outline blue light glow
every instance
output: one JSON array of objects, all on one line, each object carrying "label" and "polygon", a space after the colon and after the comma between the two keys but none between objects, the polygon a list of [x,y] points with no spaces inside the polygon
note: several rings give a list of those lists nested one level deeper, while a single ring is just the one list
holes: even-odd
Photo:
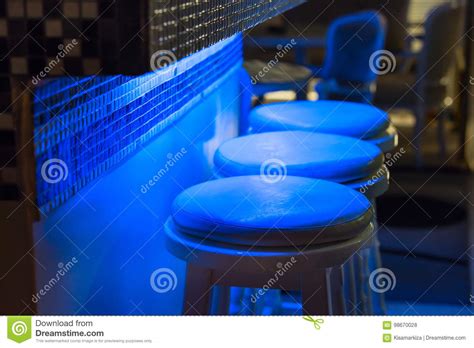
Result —
[{"label": "blue light glow", "polygon": [[[241,63],[242,55],[241,35],[236,35],[167,67],[155,72],[136,77],[124,76],[73,78],[60,78],[49,82],[35,90],[34,107],[36,172],[37,184],[37,201],[43,212],[47,212],[63,203],[89,182],[114,166],[148,142],[156,135],[183,115],[206,95],[214,90]],[[59,159],[66,164],[68,171],[67,177],[54,185],[47,182],[41,174],[43,164],[50,159]]]}]

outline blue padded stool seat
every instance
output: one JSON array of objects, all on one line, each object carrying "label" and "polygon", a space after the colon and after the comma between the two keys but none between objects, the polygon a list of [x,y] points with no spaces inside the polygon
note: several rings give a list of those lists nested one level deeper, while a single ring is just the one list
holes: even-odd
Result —
[{"label": "blue padded stool seat", "polygon": [[205,182],[187,189],[178,195],[172,204],[172,217],[175,228],[180,233],[199,238],[203,240],[256,247],[281,247],[305,246],[347,240],[354,237],[369,225],[373,216],[371,204],[365,196],[342,185],[322,180],[289,176],[279,182],[270,183],[260,176],[239,176]]},{"label": "blue padded stool seat", "polygon": [[336,135],[301,131],[283,131],[255,134],[231,139],[223,143],[216,152],[214,157],[215,171],[218,176],[222,177],[246,175],[263,175],[267,176],[282,174],[278,171],[285,171],[288,175],[308,177],[327,180],[341,183],[345,183],[370,176],[383,165],[383,154],[377,146],[364,141],[348,137]]},{"label": "blue padded stool seat", "polygon": [[[303,131],[282,131],[256,134],[231,139],[223,143],[217,150],[214,157],[215,175],[219,177],[260,174],[262,178],[271,182],[286,180],[285,175],[300,176],[328,180],[340,183],[363,194],[368,198],[372,200],[384,193],[388,188],[389,182],[389,172],[383,164],[383,152],[375,145],[366,141],[345,136]],[[345,269],[348,278],[356,276],[352,272],[356,271],[359,280],[364,278],[367,273],[364,261],[372,254],[378,255],[378,247],[375,236],[373,243],[365,245],[373,250],[368,255],[365,249],[362,253],[363,259],[353,271],[349,265]],[[349,287],[357,288],[357,294],[363,294],[361,288],[367,282],[363,281],[356,282],[349,279]],[[361,295],[360,300],[356,300],[355,296],[348,303],[362,303],[368,307],[367,300]],[[354,259],[351,264],[359,259]]]},{"label": "blue padded stool seat", "polygon": [[383,132],[389,127],[390,123],[387,113],[377,108],[367,104],[348,102],[323,100],[319,101],[296,101],[268,104],[259,106],[253,109],[249,116],[249,133],[259,133],[275,131],[294,130],[303,130],[315,132],[343,135],[366,140],[378,135]]}]

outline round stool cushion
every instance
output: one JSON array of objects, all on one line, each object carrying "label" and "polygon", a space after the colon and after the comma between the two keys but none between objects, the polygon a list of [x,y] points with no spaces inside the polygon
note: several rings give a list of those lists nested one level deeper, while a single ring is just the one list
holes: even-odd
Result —
[{"label": "round stool cushion", "polygon": [[188,188],[177,196],[172,205],[172,218],[177,231],[198,238],[204,242],[212,241],[233,244],[253,246],[282,246],[291,247],[324,243],[350,239],[360,233],[369,225],[373,214],[370,202],[361,194],[356,191],[339,184],[316,179],[288,176],[277,182],[270,182],[259,176],[238,176],[210,181]]},{"label": "round stool cushion", "polygon": [[364,141],[344,136],[300,131],[286,131],[255,134],[229,140],[219,147],[214,158],[216,173],[222,177],[248,175],[278,175],[283,172],[293,176],[301,176],[327,180],[344,183],[369,176],[383,165],[383,155],[377,146]]},{"label": "round stool cushion", "polygon": [[275,103],[258,106],[252,110],[249,117],[250,133],[260,133],[273,131],[296,130],[301,130],[342,135],[363,139],[368,139],[379,134],[388,128],[390,123],[387,113],[377,108],[367,104],[348,102],[323,100],[321,101],[295,101],[280,103]]}]

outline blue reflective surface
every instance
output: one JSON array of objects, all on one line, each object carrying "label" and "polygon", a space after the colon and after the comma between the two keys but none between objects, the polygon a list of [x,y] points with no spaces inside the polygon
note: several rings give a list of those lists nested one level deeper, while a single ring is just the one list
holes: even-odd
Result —
[{"label": "blue reflective surface", "polygon": [[[178,314],[182,307],[185,264],[169,255],[164,246],[162,226],[170,211],[170,205],[175,196],[185,188],[208,179],[212,176],[210,167],[215,150],[224,140],[237,135],[240,109],[238,65],[219,89],[208,95],[171,127],[167,128],[156,138],[114,169],[90,182],[73,197],[49,214],[42,225],[37,226],[34,237],[36,242],[35,256],[42,265],[37,267],[37,288],[42,289],[56,274],[59,263],[65,264],[76,256],[77,262],[39,301],[38,306],[40,314]],[[153,272],[160,268],[168,268],[176,274],[176,287],[162,293],[154,291],[150,281]]]},{"label": "blue reflective surface", "polygon": [[[88,183],[101,175],[134,153],[194,107],[206,94],[210,93],[220,85],[230,71],[240,65],[242,58],[241,35],[236,35],[162,69],[138,77],[122,76],[75,78],[64,77],[47,83],[35,90],[34,110],[37,201],[43,212],[47,212],[63,203]],[[55,178],[54,164],[60,161],[62,167],[67,169],[68,175],[53,184],[46,178]],[[56,160],[52,163],[48,163],[52,159]],[[49,174],[45,179],[45,172]]]}]

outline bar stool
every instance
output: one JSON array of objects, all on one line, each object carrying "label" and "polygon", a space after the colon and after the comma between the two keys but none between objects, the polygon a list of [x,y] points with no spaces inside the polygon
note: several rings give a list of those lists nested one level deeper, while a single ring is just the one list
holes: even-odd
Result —
[{"label": "bar stool", "polygon": [[[389,172],[383,164],[383,155],[378,147],[370,143],[349,137],[301,131],[284,131],[249,135],[228,140],[219,147],[214,156],[215,172],[216,177],[223,177],[260,174],[269,181],[283,180],[285,175],[300,176],[327,180],[343,184],[364,194],[372,202],[386,191],[389,185]],[[354,305],[360,302],[364,305],[362,312],[368,314],[373,313],[373,305],[370,291],[367,287],[369,275],[368,264],[370,255],[361,252],[363,257],[359,256],[352,260],[356,265],[358,281],[351,281],[352,293],[349,302]],[[374,257],[379,258],[378,246],[375,242],[371,249]],[[346,273],[354,266],[351,262],[346,269]],[[350,312],[355,312],[358,308],[353,308]],[[374,216],[374,225],[376,220]]]},{"label": "bar stool", "polygon": [[212,287],[231,287],[277,288],[302,291],[303,312],[307,314],[343,314],[344,308],[334,305],[333,298],[339,297],[342,291],[342,284],[328,281],[327,269],[340,266],[369,241],[373,232],[371,203],[361,194],[342,185],[322,180],[288,176],[282,181],[271,183],[259,176],[241,176],[210,181],[188,188],[177,196],[172,205],[172,213],[165,225],[166,247],[173,255],[186,261],[187,267],[183,313],[188,315],[209,314]]},{"label": "bar stool", "polygon": [[[388,187],[388,171],[384,170],[382,180],[371,180],[383,167],[383,154],[378,147],[368,142],[344,136],[303,131],[279,131],[243,136],[225,141],[216,151],[214,158],[214,174],[218,177],[240,176],[247,175],[258,175],[267,176],[271,181],[271,176],[281,174],[277,170],[283,171],[289,175],[316,178],[341,183],[352,187],[360,191],[370,198],[374,198],[384,192]],[[368,190],[370,186],[376,186],[375,190]]]},{"label": "bar stool", "polygon": [[396,130],[390,123],[388,114],[382,110],[367,104],[337,101],[323,100],[319,101],[295,101],[262,105],[252,109],[249,115],[249,133],[259,133],[275,131],[298,130],[343,135],[360,139],[376,144],[384,152],[392,151],[398,145],[398,135]]},{"label": "bar stool", "polygon": [[[299,130],[344,135],[368,141],[376,145],[385,153],[392,151],[398,146],[398,132],[390,123],[388,113],[371,105],[351,102],[322,100],[317,102],[307,101],[297,101],[264,105],[254,108],[242,123],[248,126],[248,132],[255,133],[289,130]],[[382,267],[380,253],[372,255],[375,259],[371,258],[372,270]],[[386,313],[383,295],[372,291],[373,296],[378,298],[380,303],[380,314]],[[371,200],[375,209],[375,200]],[[374,242],[378,244],[378,239]]]}]

